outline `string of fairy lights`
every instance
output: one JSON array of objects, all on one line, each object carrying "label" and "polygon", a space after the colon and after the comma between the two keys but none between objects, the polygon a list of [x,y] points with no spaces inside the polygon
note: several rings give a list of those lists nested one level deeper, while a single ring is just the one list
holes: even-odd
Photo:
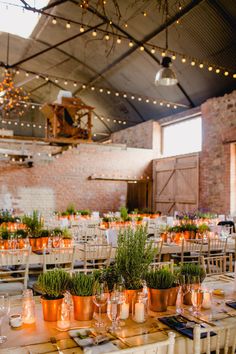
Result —
[{"label": "string of fairy lights", "polygon": [[[204,60],[197,58],[191,56],[171,49],[166,50],[165,48],[158,46],[153,43],[148,42],[142,43],[133,40],[123,34],[118,34],[111,30],[99,28],[95,28],[91,33],[91,36],[97,39],[99,33],[101,36],[101,40],[108,42],[111,40],[119,45],[124,41],[131,49],[134,45],[138,45],[140,51],[143,52],[149,50],[153,54],[158,53],[158,55],[163,57],[167,55],[171,57],[173,61],[178,60],[179,63],[204,70],[204,69],[208,71],[217,75],[224,75],[222,76],[236,79],[236,74],[235,69],[226,67],[221,65],[217,65],[212,63],[207,60]],[[67,30],[71,29],[72,25],[79,26],[79,31],[82,33],[89,29],[93,28],[93,26],[69,19],[53,14],[31,7],[20,5],[11,4],[6,1],[2,1],[1,3],[7,6],[16,6],[22,8],[22,10],[32,11],[37,13],[40,15],[46,16],[50,18],[53,25],[56,25],[60,23],[64,23]],[[112,28],[113,21],[108,19],[107,24]],[[142,11],[142,15],[146,18],[148,15],[147,11]],[[178,10],[181,11],[183,7],[179,1]],[[123,27],[127,28],[129,23],[125,22]],[[86,8],[86,6],[82,3],[81,7]],[[179,22],[177,19],[177,25]]]}]

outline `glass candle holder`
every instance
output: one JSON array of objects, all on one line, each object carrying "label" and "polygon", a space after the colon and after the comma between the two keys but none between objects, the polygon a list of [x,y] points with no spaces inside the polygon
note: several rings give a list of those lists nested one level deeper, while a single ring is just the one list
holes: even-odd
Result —
[{"label": "glass candle holder", "polygon": [[147,319],[147,298],[143,292],[139,292],[133,297],[132,304],[132,320],[138,323],[142,323],[146,321]]},{"label": "glass candle holder", "polygon": [[57,328],[63,330],[65,330],[69,328],[70,326],[70,304],[67,298],[68,297],[65,297],[62,302],[58,309],[57,320]]},{"label": "glass candle holder", "polygon": [[22,319],[23,323],[27,324],[31,324],[35,322],[36,321],[35,310],[35,302],[33,298],[33,293],[31,289],[26,289],[28,290],[23,291],[23,295],[22,312]]}]

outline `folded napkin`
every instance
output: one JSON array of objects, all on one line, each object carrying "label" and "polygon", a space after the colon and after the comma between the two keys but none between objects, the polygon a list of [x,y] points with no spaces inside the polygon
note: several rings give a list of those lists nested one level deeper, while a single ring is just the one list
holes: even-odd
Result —
[{"label": "folded napkin", "polygon": [[83,351],[86,354],[101,354],[105,353],[118,351],[118,349],[113,343],[109,342],[107,343],[98,345],[90,347],[85,347]]},{"label": "folded napkin", "polygon": [[236,309],[236,301],[229,301],[225,303],[226,305],[234,309]]},{"label": "folded napkin", "polygon": [[[196,324],[198,324],[197,322],[188,320],[188,319],[181,315],[174,315],[176,316],[171,316],[159,318],[157,319],[161,322],[185,336],[191,339],[193,339],[193,329]],[[201,339],[206,337],[207,336],[206,332],[201,334]],[[211,337],[212,336],[217,334],[213,332],[210,332]],[[201,324],[201,327],[204,328],[204,325]]]}]

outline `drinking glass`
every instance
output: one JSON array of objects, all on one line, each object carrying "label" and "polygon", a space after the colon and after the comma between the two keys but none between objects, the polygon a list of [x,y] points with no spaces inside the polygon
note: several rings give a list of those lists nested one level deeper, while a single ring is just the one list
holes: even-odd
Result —
[{"label": "drinking glass", "polygon": [[96,323],[97,328],[98,327],[103,327],[104,325],[104,321],[103,323],[101,314],[102,308],[102,306],[105,306],[107,302],[109,291],[108,292],[108,287],[106,282],[96,282],[93,289],[93,301],[96,306],[98,306],[99,313],[98,320]]},{"label": "drinking glass", "polygon": [[124,298],[123,293],[124,292],[114,291],[110,294],[107,305],[107,313],[108,317],[112,322],[111,327],[107,329],[112,333],[119,328],[118,322],[120,318],[121,308],[121,307],[125,300],[125,296]]},{"label": "drinking glass", "polygon": [[184,313],[183,303],[184,301],[184,297],[191,291],[190,278],[188,275],[184,275],[180,274],[178,277],[177,282],[179,286],[179,290],[177,298],[177,304],[176,302],[177,307],[176,311],[179,313]]},{"label": "drinking glass", "polygon": [[7,338],[6,336],[2,335],[1,331],[2,327],[2,323],[5,316],[9,314],[10,310],[10,302],[9,295],[6,293],[0,293],[0,344],[6,342]]},{"label": "drinking glass", "polygon": [[194,311],[192,312],[196,315],[199,315],[203,301],[204,291],[200,288],[193,288],[191,291],[191,298],[193,306]]}]

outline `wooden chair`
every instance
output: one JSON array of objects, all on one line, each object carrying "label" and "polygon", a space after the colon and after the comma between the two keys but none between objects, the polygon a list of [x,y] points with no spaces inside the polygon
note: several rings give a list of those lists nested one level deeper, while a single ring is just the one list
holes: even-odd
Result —
[{"label": "wooden chair", "polygon": [[0,290],[9,293],[9,295],[16,295],[21,294],[23,290],[27,289],[28,276],[29,270],[29,258],[31,251],[31,247],[25,249],[9,250],[0,250]]},{"label": "wooden chair", "polygon": [[174,354],[175,338],[175,333],[171,332],[168,332],[168,339],[150,344],[145,345],[141,345],[137,347],[135,347],[119,350],[107,353],[108,354],[118,353],[121,354],[136,354],[134,353],[141,354],[159,354],[163,353],[170,354]]},{"label": "wooden chair", "polygon": [[154,240],[149,240],[147,243],[147,244],[151,242],[152,242],[153,248],[155,248],[157,251],[153,262],[151,263],[154,268],[154,266],[156,263],[160,263],[161,261],[162,248],[163,244],[163,240],[156,241]]},{"label": "wooden chair", "polygon": [[195,262],[195,263],[199,262],[201,255],[202,255],[203,239],[192,239],[188,240],[182,239],[181,246],[181,254],[179,255],[172,255],[172,258],[178,262],[184,263],[185,262]]},{"label": "wooden chair", "polygon": [[212,256],[211,255],[215,256],[216,255],[225,255],[226,253],[227,243],[227,239],[221,239],[214,237],[210,237],[208,240],[208,257]]},{"label": "wooden chair", "polygon": [[173,273],[174,269],[174,261],[172,260],[164,262],[154,262],[150,264],[149,268],[152,270],[156,270],[165,268],[169,270]]},{"label": "wooden chair", "polygon": [[73,270],[74,266],[75,256],[75,247],[67,248],[68,247],[65,247],[61,248],[56,248],[44,249],[43,254],[43,272],[45,272],[53,268],[48,269],[48,266],[53,266],[56,268],[62,268],[66,270],[66,271],[70,271]]},{"label": "wooden chair", "polygon": [[[236,347],[236,327],[234,323],[229,324],[224,324],[221,328],[220,326],[208,327],[203,328],[199,324],[194,327],[193,332],[193,354],[209,354],[213,353],[218,354],[222,353],[227,354],[231,353],[231,354],[235,353]],[[216,335],[209,336],[211,332],[214,332]],[[206,335],[206,338],[201,338],[201,334]]]},{"label": "wooden chair", "polygon": [[222,274],[233,271],[233,267],[232,254],[231,254],[227,256],[225,255],[219,255],[208,257],[201,257],[201,263],[204,268],[207,275]]},{"label": "wooden chair", "polygon": [[76,269],[77,271],[81,271],[87,273],[92,271],[95,269],[107,268],[110,264],[111,257],[112,247],[111,245],[98,245],[88,243],[84,245],[83,269]]}]

